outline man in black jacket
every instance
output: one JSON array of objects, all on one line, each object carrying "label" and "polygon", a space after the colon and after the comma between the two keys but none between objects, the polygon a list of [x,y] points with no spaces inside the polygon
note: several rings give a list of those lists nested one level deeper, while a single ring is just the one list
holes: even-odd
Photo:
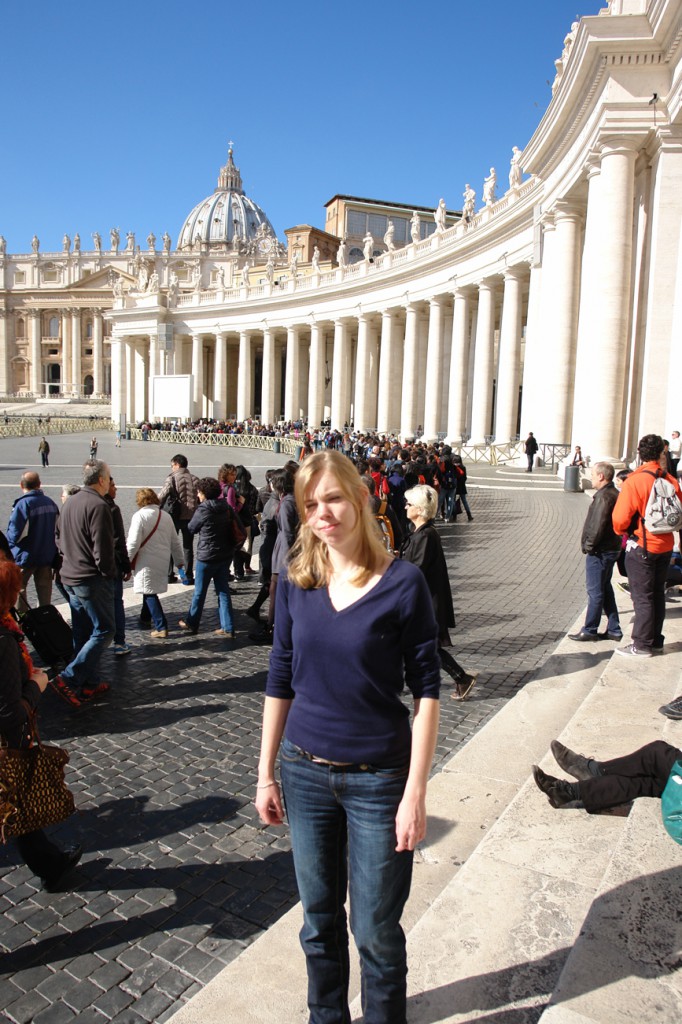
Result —
[{"label": "man in black jacket", "polygon": [[[607,462],[598,462],[591,469],[592,484],[596,491],[584,524],[581,541],[581,548],[586,557],[586,585],[588,600],[585,623],[580,632],[568,636],[573,641],[596,641],[600,639],[622,640],[622,631],[611,580],[613,569],[621,549],[621,537],[613,531],[612,512],[619,494],[613,483],[614,467]],[[602,614],[607,616],[607,631],[603,633],[598,632]]]}]

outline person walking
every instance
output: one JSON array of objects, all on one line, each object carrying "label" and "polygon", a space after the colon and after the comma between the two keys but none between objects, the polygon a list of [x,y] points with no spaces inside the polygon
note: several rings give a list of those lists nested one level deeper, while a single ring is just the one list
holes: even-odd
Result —
[{"label": "person walking", "polygon": [[130,654],[132,649],[126,641],[125,614],[123,598],[123,583],[131,579],[132,571],[126,543],[126,536],[121,511],[115,501],[117,491],[114,479],[110,478],[108,494],[104,496],[111,510],[114,526],[114,538],[116,569],[114,584],[115,631],[113,641],[113,653],[117,656],[124,656]]},{"label": "person walking", "polygon": [[44,467],[49,467],[49,462],[50,446],[45,437],[43,435],[38,447],[38,451],[41,457],[42,465]]},{"label": "person walking", "polygon": [[[436,643],[437,629],[425,580],[417,568],[386,553],[368,508],[369,493],[351,460],[332,450],[307,457],[296,476],[295,495],[301,521],[299,536],[278,586],[274,641],[266,687],[260,760],[255,805],[265,825],[282,825],[286,806],[304,923],[299,937],[307,959],[310,1022],[344,1024],[351,1020],[348,1005],[349,949],[345,900],[350,896],[350,923],[361,964],[361,996],[364,1019],[375,1024],[406,1024],[406,943],[400,920],[410,888],[414,850],[426,833],[426,785],[437,737],[440,677]],[[410,732],[409,711],[399,697],[406,684],[414,697],[414,723]],[[275,775],[275,764],[280,745],[281,789]]]},{"label": "person walking", "polygon": [[233,640],[235,636],[232,607],[228,582],[229,566],[235,547],[233,521],[235,514],[228,504],[220,498],[221,486],[217,479],[208,477],[199,480],[197,487],[199,505],[188,525],[189,532],[198,538],[195,566],[195,586],[189,614],[179,621],[180,628],[194,634],[198,632],[206,596],[212,579],[218,600],[220,625],[215,634]]},{"label": "person walking", "polygon": [[532,432],[529,432],[528,436],[524,444],[524,449],[527,459],[527,468],[526,472],[533,473],[534,458],[538,450],[538,443]]},{"label": "person walking", "polygon": [[166,639],[168,635],[168,623],[158,595],[168,590],[168,560],[172,557],[178,566],[183,566],[183,550],[171,516],[160,508],[159,498],[153,489],[145,487],[136,490],[136,503],[139,510],[132,516],[127,539],[127,549],[134,576],[133,591],[142,595],[141,618],[150,619],[154,627],[149,634],[152,639]]},{"label": "person walking", "polygon": [[7,537],[14,561],[21,567],[23,583],[20,594],[21,611],[28,610],[26,588],[33,577],[39,606],[51,604],[53,570],[56,564],[57,550],[55,539],[55,531],[59,513],[59,506],[43,492],[39,475],[33,471],[27,471],[22,475],[20,483],[22,495],[14,501],[7,531]]}]

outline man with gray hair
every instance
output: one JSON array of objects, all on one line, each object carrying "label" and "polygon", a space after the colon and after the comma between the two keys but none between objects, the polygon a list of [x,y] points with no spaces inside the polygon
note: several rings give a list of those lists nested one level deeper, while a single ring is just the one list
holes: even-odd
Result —
[{"label": "man with gray hair", "polygon": [[[614,566],[618,558],[622,544],[621,537],[613,531],[612,514],[619,493],[613,484],[614,468],[610,463],[598,462],[591,469],[592,485],[596,490],[584,524],[581,541],[581,548],[586,557],[586,585],[588,600],[585,622],[579,633],[569,635],[569,639],[576,641],[596,641],[602,639],[622,641],[622,632],[611,579]],[[607,630],[603,633],[598,633],[602,614],[607,615]]]},{"label": "man with gray hair", "polygon": [[55,528],[59,515],[59,508],[53,500],[42,492],[40,476],[34,471],[26,471],[21,478],[20,485],[22,493],[14,502],[6,536],[14,559],[21,569],[23,583],[18,605],[22,612],[27,609],[26,588],[29,581],[33,575],[39,606],[49,605],[51,601],[52,585],[52,575],[57,553],[55,542]]},{"label": "man with gray hair", "polygon": [[103,652],[112,642],[115,630],[114,585],[116,570],[113,520],[111,510],[105,498],[108,493],[111,474],[108,465],[101,460],[91,459],[83,465],[83,487],[65,501],[58,524],[57,543],[62,559],[60,575],[71,605],[76,656],[58,677],[52,680],[52,686],[61,697],[74,708],[109,691],[109,685],[98,680],[99,663]]}]

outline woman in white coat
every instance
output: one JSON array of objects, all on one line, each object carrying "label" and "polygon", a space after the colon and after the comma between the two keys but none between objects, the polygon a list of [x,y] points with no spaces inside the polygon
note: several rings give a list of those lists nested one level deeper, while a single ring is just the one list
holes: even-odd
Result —
[{"label": "woman in white coat", "polygon": [[149,635],[156,639],[165,639],[168,635],[167,621],[158,596],[168,590],[168,565],[170,556],[179,567],[184,564],[183,551],[171,516],[160,508],[156,492],[150,488],[139,488],[136,493],[136,501],[139,510],[132,517],[127,540],[127,548],[134,574],[134,592],[142,595],[143,605],[142,616],[150,615],[154,627]]}]

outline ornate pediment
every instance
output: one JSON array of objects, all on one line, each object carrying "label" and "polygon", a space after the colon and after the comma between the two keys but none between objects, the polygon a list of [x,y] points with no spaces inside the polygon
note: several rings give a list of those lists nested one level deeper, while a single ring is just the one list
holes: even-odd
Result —
[{"label": "ornate pediment", "polygon": [[92,290],[100,291],[103,289],[112,289],[116,279],[120,277],[126,285],[134,285],[136,281],[135,276],[118,268],[108,264],[93,273],[87,274],[78,281],[69,286],[69,291],[84,292]]}]

